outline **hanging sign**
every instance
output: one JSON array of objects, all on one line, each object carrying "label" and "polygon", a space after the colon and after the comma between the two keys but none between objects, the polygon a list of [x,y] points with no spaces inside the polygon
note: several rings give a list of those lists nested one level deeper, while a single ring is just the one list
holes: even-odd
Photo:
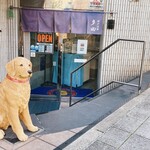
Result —
[{"label": "hanging sign", "polygon": [[88,19],[87,24],[87,34],[99,34],[97,35],[102,34],[102,26],[103,18],[103,14],[95,13],[88,13],[87,18],[88,18],[87,21]]},{"label": "hanging sign", "polygon": [[52,34],[46,33],[38,33],[37,36],[37,43],[53,43],[53,38]]}]

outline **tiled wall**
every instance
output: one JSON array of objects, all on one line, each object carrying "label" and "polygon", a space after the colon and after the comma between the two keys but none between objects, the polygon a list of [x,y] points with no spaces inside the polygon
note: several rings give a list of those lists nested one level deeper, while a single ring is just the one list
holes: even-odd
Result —
[{"label": "tiled wall", "polygon": [[[113,16],[107,13],[105,15],[104,27],[103,38],[102,48],[104,48],[114,41],[118,39],[119,38],[142,40],[146,41],[146,51],[145,58],[144,71],[148,71],[150,68],[150,35],[149,37],[150,31],[150,20],[149,22],[150,16],[150,1],[148,0],[139,0],[139,2],[135,2],[131,0],[123,0],[125,1],[117,0],[107,0],[106,2],[105,0],[106,6],[106,12],[114,12]],[[102,62],[99,67],[101,67],[100,72],[100,86],[102,86],[108,83],[113,80],[123,81],[127,81],[131,79],[137,75],[139,75],[140,59],[141,61],[142,44],[130,42],[119,42],[108,50],[107,52],[102,55]],[[107,29],[107,20],[109,19],[114,19],[115,21],[115,27],[112,31],[112,29]]]},{"label": "tiled wall", "polygon": [[0,65],[1,63],[0,68],[0,81],[4,78],[5,72],[5,67],[4,65],[6,64],[8,55],[8,46],[6,42],[8,40],[7,37],[7,16],[6,11],[7,1],[3,0],[0,0],[0,19],[1,17],[0,22],[0,31],[1,29],[0,36]]},{"label": "tiled wall", "polygon": [[5,65],[7,62],[17,56],[18,56],[18,11],[17,9],[13,9],[13,16],[12,18],[7,16],[8,9],[10,5],[14,5],[12,6],[17,7],[19,4],[19,0],[0,0],[0,30],[3,32],[0,32],[0,82],[4,78],[6,74]]}]

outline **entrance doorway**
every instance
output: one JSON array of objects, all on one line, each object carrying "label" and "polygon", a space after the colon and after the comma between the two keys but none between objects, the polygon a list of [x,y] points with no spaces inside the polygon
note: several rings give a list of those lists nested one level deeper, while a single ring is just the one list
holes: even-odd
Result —
[{"label": "entrance doorway", "polygon": [[[31,33],[31,53],[34,52],[31,55],[31,60],[33,64],[33,76],[31,80],[31,85],[32,89],[39,88],[37,87],[44,86],[57,86],[58,82],[58,76],[61,76],[61,87],[62,86],[70,87],[70,73],[81,65],[94,55],[99,52],[100,39],[100,35],[96,35],[76,34],[56,34],[44,33],[40,33],[43,37],[47,34],[47,39],[51,35],[53,35],[52,40],[52,41],[47,40],[46,44],[45,41],[41,43],[42,39],[38,36],[39,34],[37,33]],[[88,88],[93,90],[97,88],[97,83],[98,63],[98,59],[96,59],[91,62],[87,64],[74,75],[72,86],[75,88],[83,88],[88,89]],[[59,62],[58,55],[61,50],[61,58],[60,62],[61,66],[61,75],[58,72]],[[81,51],[78,50],[81,48]]]},{"label": "entrance doorway", "polygon": [[[62,68],[61,75],[62,81],[62,85],[65,85],[70,86],[70,73],[81,65],[89,59],[94,55],[99,52],[100,40],[100,35],[95,35],[79,34],[75,34],[69,33],[71,34],[59,34],[58,41],[59,45],[61,45],[62,59]],[[74,74],[73,79],[72,86],[75,88],[89,88],[93,89],[93,90],[97,88],[97,83],[98,63],[98,59],[96,59],[92,61],[92,62],[85,65],[84,68],[82,68]],[[54,51],[53,59],[54,65],[55,63],[57,64],[58,57],[58,53],[55,49]],[[53,82],[57,82],[56,79],[56,75],[54,72],[53,78]],[[54,70],[57,72],[57,68],[58,66],[56,65]]]},{"label": "entrance doorway", "polygon": [[[84,97],[96,89],[97,89],[97,83],[98,63],[98,59],[96,59],[87,64],[82,68],[77,71],[73,76],[72,85],[73,89],[72,93],[70,93],[70,77],[71,72],[78,68],[81,65],[89,59],[94,55],[99,52],[100,40],[100,35],[75,34],[69,33],[69,34],[35,33],[31,33],[30,38],[31,36],[31,43],[30,47],[31,55],[31,61],[33,65],[33,75],[31,79],[31,94],[38,94],[42,95],[55,96],[59,99],[60,96],[63,109],[66,105],[68,106],[68,102],[70,94],[77,100],[78,97]],[[49,41],[50,36],[52,36],[52,41]],[[47,39],[44,42],[43,39]],[[61,80],[58,79],[61,78]]]},{"label": "entrance doorway", "polygon": [[[82,97],[86,96],[77,93],[81,93],[88,94],[84,91],[83,93],[84,88],[87,92],[87,89],[93,90],[97,88],[98,59],[91,62],[87,64],[82,68],[77,71],[73,76],[72,85],[74,89],[75,93],[69,93],[70,81],[70,74],[73,70],[77,68],[99,51],[100,43],[100,35],[102,34],[102,30],[103,12],[80,11],[76,11],[72,10],[71,11],[61,10],[45,10],[37,9],[21,8],[21,20],[22,28],[23,32],[44,32],[42,33],[36,33],[30,34],[31,38],[30,49],[31,56],[31,60],[33,64],[33,75],[31,79],[31,87],[32,89],[31,94],[37,94],[35,91],[39,88],[43,88],[38,90],[39,94],[48,95],[59,95],[58,97],[68,96],[73,94],[74,97]],[[53,40],[51,41],[49,40],[51,36],[52,33]],[[37,35],[42,34],[41,37]],[[46,32],[52,32],[50,33],[44,33]],[[61,34],[56,34],[60,32]],[[63,35],[62,33],[67,33]],[[65,90],[62,88],[65,87]]]}]

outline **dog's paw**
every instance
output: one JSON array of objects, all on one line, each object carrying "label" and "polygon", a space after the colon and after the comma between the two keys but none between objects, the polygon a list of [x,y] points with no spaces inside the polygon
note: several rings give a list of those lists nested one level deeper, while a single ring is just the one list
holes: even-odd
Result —
[{"label": "dog's paw", "polygon": [[0,129],[0,139],[3,139],[5,134],[3,130]]},{"label": "dog's paw", "polygon": [[35,132],[39,130],[40,129],[36,126],[32,125],[33,126],[28,127],[28,130],[32,132]]},{"label": "dog's paw", "polygon": [[22,135],[17,135],[18,139],[23,142],[27,140],[28,138],[29,137],[25,134],[20,134]]}]

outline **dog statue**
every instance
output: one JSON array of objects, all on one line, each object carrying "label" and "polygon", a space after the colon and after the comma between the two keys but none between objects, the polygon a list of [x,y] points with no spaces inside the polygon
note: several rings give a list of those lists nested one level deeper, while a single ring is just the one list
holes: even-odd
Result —
[{"label": "dog statue", "polygon": [[30,85],[29,80],[32,75],[32,63],[27,59],[23,57],[17,57],[11,61],[6,64],[6,68],[7,74],[5,78],[0,84],[0,139],[3,139],[5,134],[4,131],[5,130],[10,126],[11,126],[13,131],[16,135],[19,140],[22,141],[26,141],[29,137],[25,134],[22,126],[20,120],[23,122],[29,131],[34,132],[38,131],[38,127],[33,125],[29,112],[29,108],[28,105],[30,97]]}]

